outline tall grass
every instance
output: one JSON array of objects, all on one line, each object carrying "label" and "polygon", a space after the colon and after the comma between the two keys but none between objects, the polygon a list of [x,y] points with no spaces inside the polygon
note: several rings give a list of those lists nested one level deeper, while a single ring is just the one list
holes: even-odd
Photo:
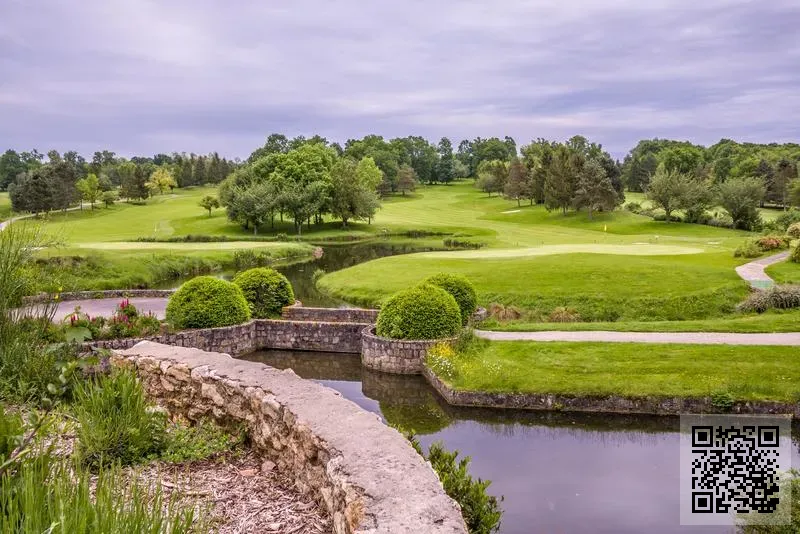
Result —
[{"label": "tall grass", "polygon": [[117,534],[168,533],[175,534],[206,531],[193,506],[178,503],[175,497],[165,498],[159,485],[152,490],[130,476],[124,477],[118,468],[102,471],[95,477],[85,469],[55,458],[47,453],[22,462],[14,472],[9,472],[0,477],[0,534],[37,533],[66,534],[112,533]]}]

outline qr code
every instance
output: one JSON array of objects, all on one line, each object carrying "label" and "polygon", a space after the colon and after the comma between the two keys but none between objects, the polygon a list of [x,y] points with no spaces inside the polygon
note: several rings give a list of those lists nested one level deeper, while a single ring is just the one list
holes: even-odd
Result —
[{"label": "qr code", "polygon": [[790,419],[786,417],[725,415],[702,416],[682,415],[681,420],[681,524],[696,525],[733,525],[737,520],[758,524],[768,523],[775,524],[786,512],[791,500],[784,497],[791,456]]}]

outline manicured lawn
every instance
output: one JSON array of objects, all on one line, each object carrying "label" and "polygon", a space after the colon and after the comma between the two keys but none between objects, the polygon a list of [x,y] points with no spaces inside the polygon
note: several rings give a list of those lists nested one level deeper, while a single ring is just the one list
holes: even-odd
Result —
[{"label": "manicured lawn", "polygon": [[7,192],[0,192],[0,220],[4,220],[6,218],[10,216],[11,210],[11,205],[8,194]]},{"label": "manicured lawn", "polygon": [[337,296],[365,305],[377,305],[390,294],[438,272],[455,272],[467,276],[476,286],[480,303],[486,305],[495,302],[545,313],[560,305],[575,308],[584,320],[678,320],[719,316],[733,311],[734,305],[746,295],[747,287],[734,272],[735,261],[729,253],[697,254],[674,256],[630,256],[599,254],[569,254],[505,259],[439,258],[435,252],[383,258],[326,275],[318,283],[322,289]]},{"label": "manicured lawn", "polygon": [[800,284],[800,263],[785,261],[771,266],[766,269],[767,274],[773,278],[776,282],[784,284]]},{"label": "manicured lawn", "polygon": [[786,312],[770,312],[758,315],[736,316],[719,319],[676,321],[657,321],[635,322],[631,321],[564,323],[519,321],[499,322],[491,319],[481,324],[480,329],[500,331],[618,331],[645,332],[734,332],[749,333],[794,332],[800,330],[800,311],[788,311]]},{"label": "manicured lawn", "polygon": [[702,345],[670,345],[623,343],[574,343],[486,342],[473,354],[456,357],[456,377],[446,380],[457,389],[496,392],[551,393],[586,395],[663,396],[701,397],[725,391],[739,400],[758,400],[797,401],[800,393],[800,369],[796,347]]}]

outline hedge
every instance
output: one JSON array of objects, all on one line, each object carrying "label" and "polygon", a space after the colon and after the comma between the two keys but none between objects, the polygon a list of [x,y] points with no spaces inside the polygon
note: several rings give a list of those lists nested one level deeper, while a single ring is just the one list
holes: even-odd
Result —
[{"label": "hedge", "polygon": [[251,317],[250,308],[240,287],[227,281],[208,276],[199,276],[185,283],[170,297],[166,310],[167,321],[177,328],[206,328],[227,326],[247,322]]},{"label": "hedge", "polygon": [[427,279],[423,282],[442,288],[454,297],[460,309],[462,324],[466,324],[477,309],[477,296],[476,291],[473,285],[465,276],[445,273],[439,273]]},{"label": "hedge", "polygon": [[233,278],[233,283],[241,288],[244,295],[251,308],[253,317],[258,318],[267,318],[280,316],[283,308],[294,303],[294,293],[290,282],[285,276],[271,268],[253,268],[238,274]]}]

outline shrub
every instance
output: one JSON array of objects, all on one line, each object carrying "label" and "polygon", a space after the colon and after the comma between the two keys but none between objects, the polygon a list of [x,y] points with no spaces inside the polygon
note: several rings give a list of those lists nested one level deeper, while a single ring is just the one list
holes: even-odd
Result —
[{"label": "shrub", "polygon": [[522,310],[514,306],[508,306],[498,303],[491,303],[487,311],[488,311],[489,316],[499,321],[506,321],[517,320],[521,318],[523,314]]},{"label": "shrub", "polygon": [[22,420],[19,414],[7,412],[4,406],[0,405],[0,466],[5,462],[22,441],[24,433],[24,426]]},{"label": "shrub", "polygon": [[292,287],[288,279],[280,273],[271,268],[255,268],[240,273],[233,279],[233,283],[241,288],[245,298],[251,307],[253,318],[264,318],[280,316],[284,306],[288,306],[294,303],[294,295]]},{"label": "shrub", "polygon": [[502,511],[499,507],[497,499],[487,493],[487,489],[492,482],[479,479],[474,480],[469,473],[470,456],[458,460],[459,451],[448,452],[440,442],[436,442],[430,446],[427,458],[431,465],[438,475],[445,492],[460,505],[462,515],[470,533],[479,534],[490,534],[499,530],[502,515]]},{"label": "shrub", "polygon": [[487,245],[483,242],[466,240],[450,238],[443,239],[443,245],[448,248],[463,249],[479,249]]},{"label": "shrub", "polygon": [[422,284],[416,287],[404,290],[394,294],[381,309],[377,319],[376,332],[380,336],[396,339],[410,339],[414,340],[437,339],[451,337],[458,333],[461,327],[461,316],[459,307],[453,296],[441,288],[428,284]]},{"label": "shrub", "polygon": [[736,248],[734,252],[734,257],[755,258],[761,256],[763,253],[762,249],[760,248],[755,240],[749,239],[743,243]]},{"label": "shrub", "polygon": [[548,317],[549,322],[565,323],[572,322],[576,322],[580,321],[580,314],[575,309],[567,307],[561,306],[552,310]]},{"label": "shrub", "polygon": [[787,239],[782,236],[768,235],[767,236],[763,236],[757,239],[756,242],[759,248],[763,251],[779,250],[787,247],[789,243]]},{"label": "shrub", "polygon": [[220,327],[243,323],[249,320],[251,315],[249,306],[240,287],[227,281],[207,276],[201,276],[184,283],[170,298],[166,310],[167,320],[177,328],[199,328]]},{"label": "shrub", "polygon": [[729,216],[725,215],[715,215],[707,221],[706,225],[717,227],[733,229],[734,225],[733,220]]},{"label": "shrub", "polygon": [[169,430],[164,448],[159,455],[160,459],[170,463],[178,463],[202,460],[232,449],[242,442],[243,432],[236,435],[229,433],[212,421],[204,420],[197,425],[189,426],[178,424],[173,425]]},{"label": "shrub", "polygon": [[793,239],[800,239],[800,222],[796,222],[791,224],[786,231],[786,235]]},{"label": "shrub", "polygon": [[782,213],[773,221],[776,226],[781,230],[786,230],[792,225],[796,223],[800,223],[800,209],[793,209]]},{"label": "shrub", "polygon": [[477,308],[477,295],[473,285],[465,276],[445,273],[440,273],[426,279],[424,283],[427,283],[439,287],[443,289],[453,296],[460,309],[462,324],[466,324],[472,316]]},{"label": "shrub", "polygon": [[640,203],[633,201],[626,203],[624,207],[627,211],[634,213],[639,213],[642,209],[642,207]]},{"label": "shrub", "polygon": [[75,411],[79,422],[77,451],[82,463],[94,467],[109,465],[118,462],[122,465],[137,463],[161,451],[165,444],[166,418],[162,412],[147,403],[142,386],[132,371],[122,370],[80,384],[75,393]]},{"label": "shrub", "polygon": [[753,291],[738,307],[739,311],[762,313],[770,309],[788,309],[800,307],[800,285],[779,285],[765,290]]},{"label": "shrub", "polygon": [[789,257],[790,261],[791,261],[795,263],[800,263],[800,244],[798,244],[793,250]]}]

